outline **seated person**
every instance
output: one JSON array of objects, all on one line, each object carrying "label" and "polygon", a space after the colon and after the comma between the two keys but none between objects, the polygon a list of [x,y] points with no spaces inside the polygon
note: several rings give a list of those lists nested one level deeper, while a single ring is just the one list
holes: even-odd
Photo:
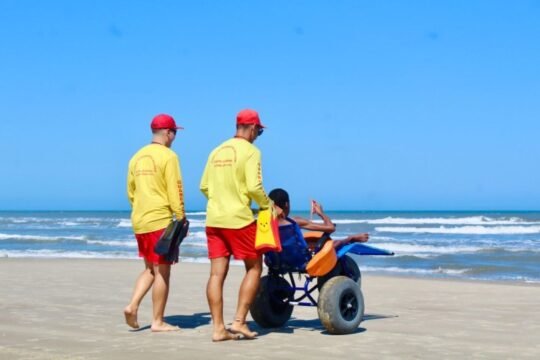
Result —
[{"label": "seated person", "polygon": [[[282,249],[282,253],[268,253],[265,259],[266,264],[271,267],[279,267],[285,271],[292,270],[302,270],[310,259],[312,254],[308,245],[300,229],[323,232],[329,234],[334,232],[336,228],[329,217],[324,213],[321,205],[313,200],[312,207],[312,212],[316,214],[322,219],[323,223],[314,222],[310,220],[299,217],[289,217],[290,209],[289,195],[284,189],[274,189],[268,195],[282,211],[279,221],[279,230]],[[338,247],[351,242],[366,242],[370,236],[366,233],[357,234],[351,235],[344,239],[333,241],[334,247]]]},{"label": "seated person", "polygon": [[[320,231],[328,234],[335,232],[336,228],[329,217],[323,212],[322,205],[315,201],[312,201],[312,213],[316,214],[322,219],[323,223],[315,222],[314,221],[299,217],[288,218],[290,211],[290,202],[288,193],[284,190],[279,188],[272,190],[269,194],[269,196],[282,211],[279,224],[284,225],[290,224],[292,219],[302,229],[313,231]],[[366,242],[369,238],[369,234],[365,233],[359,233],[350,235],[344,239],[334,241],[335,247],[352,242]]]}]

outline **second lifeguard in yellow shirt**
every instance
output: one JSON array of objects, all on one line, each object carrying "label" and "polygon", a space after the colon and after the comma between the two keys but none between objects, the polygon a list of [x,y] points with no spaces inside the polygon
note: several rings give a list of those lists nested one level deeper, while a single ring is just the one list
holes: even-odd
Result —
[{"label": "second lifeguard in yellow shirt", "polygon": [[236,229],[244,227],[254,221],[251,205],[252,199],[262,208],[268,208],[269,200],[263,188],[262,182],[261,159],[260,151],[246,139],[240,137],[236,137],[226,141],[213,150],[209,157],[200,185],[201,190],[208,199],[206,225],[213,227]]},{"label": "second lifeguard in yellow shirt", "polygon": [[[213,327],[212,340],[217,341],[234,339],[240,334],[247,338],[253,338],[258,335],[249,329],[245,321],[250,306],[258,288],[262,269],[262,259],[255,249],[256,224],[251,209],[252,199],[262,208],[269,208],[270,202],[263,188],[260,151],[252,144],[263,132],[264,127],[261,123],[257,112],[247,109],[239,112],[237,116],[235,137],[226,141],[213,150],[208,159],[199,187],[208,200],[207,206],[206,231],[209,258],[211,263],[211,272],[207,287],[207,297],[212,317]],[[223,286],[227,273],[231,255],[244,262],[246,273],[240,287],[236,314],[230,329],[225,328],[223,317]]]}]

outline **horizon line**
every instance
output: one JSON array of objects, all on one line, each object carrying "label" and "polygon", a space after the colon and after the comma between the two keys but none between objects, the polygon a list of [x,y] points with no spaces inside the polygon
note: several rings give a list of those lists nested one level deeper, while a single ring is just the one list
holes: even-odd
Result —
[{"label": "horizon line", "polygon": [[[515,210],[503,209],[425,209],[386,209],[382,210],[358,209],[351,210],[339,209],[325,209],[325,212],[540,212],[540,209],[519,209]],[[0,212],[131,212],[131,209],[124,209],[120,210],[116,209],[42,209],[0,209]],[[186,213],[195,212],[206,212],[206,209],[186,210]],[[309,212],[311,209],[299,209],[295,212]],[[258,210],[257,208],[252,210]]]}]

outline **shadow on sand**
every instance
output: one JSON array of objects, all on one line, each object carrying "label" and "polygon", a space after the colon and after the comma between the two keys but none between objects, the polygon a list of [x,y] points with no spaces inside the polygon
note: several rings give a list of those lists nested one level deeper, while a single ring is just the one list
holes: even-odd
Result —
[{"label": "shadow on sand", "polygon": [[[318,318],[314,319],[305,320],[303,319],[291,318],[283,327],[279,328],[273,328],[269,329],[260,327],[255,323],[252,324],[255,330],[262,336],[272,332],[283,333],[293,333],[299,329],[310,331],[315,331],[319,332],[324,335],[331,335],[323,326]],[[399,317],[395,315],[369,314],[365,314],[362,322],[367,321]],[[366,331],[366,328],[360,327],[355,331],[349,335],[356,334],[361,333]]]},{"label": "shadow on sand", "polygon": [[[176,315],[168,316],[164,317],[164,321],[172,325],[177,326],[184,329],[192,329],[196,328],[200,326],[207,325],[211,323],[211,317],[209,312],[202,312],[189,315]],[[130,330],[133,332],[137,332],[147,330],[152,326],[148,325],[137,329]]]},{"label": "shadow on sand", "polygon": [[[273,332],[282,333],[293,333],[299,329],[310,331],[316,331],[326,335],[330,335],[323,326],[318,318],[305,320],[292,317],[283,327],[277,328],[263,328],[253,321],[247,321],[249,328],[259,333],[259,338]],[[165,316],[164,321],[170,324],[185,329],[194,329],[200,326],[209,325],[211,324],[211,317],[209,312],[203,312],[190,315],[179,315]],[[390,318],[394,318],[398,317],[397,315],[365,314],[362,322]],[[149,325],[136,329],[132,329],[131,332],[138,332],[147,330],[151,330]],[[366,331],[366,329],[360,326],[357,330],[349,335],[361,333]]]}]

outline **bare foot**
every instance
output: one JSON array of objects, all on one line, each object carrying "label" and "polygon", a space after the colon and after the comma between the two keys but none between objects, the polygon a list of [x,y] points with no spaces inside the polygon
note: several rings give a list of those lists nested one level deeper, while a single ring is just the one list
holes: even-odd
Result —
[{"label": "bare foot", "polygon": [[176,326],[163,322],[160,324],[155,324],[157,325],[152,324],[151,327],[151,331],[154,332],[163,332],[180,331],[180,327]]},{"label": "bare foot", "polygon": [[124,309],[124,314],[126,323],[131,327],[135,329],[139,328],[139,325],[137,319],[137,310],[134,310],[128,306]]},{"label": "bare foot", "polygon": [[240,334],[246,339],[253,339],[257,337],[259,333],[250,330],[246,323],[239,320],[234,320],[234,321],[229,330],[232,334]]},{"label": "bare foot", "polygon": [[229,331],[225,329],[224,329],[220,331],[215,331],[212,336],[212,340],[213,342],[217,342],[231,340],[238,340],[240,339],[240,335],[234,334]]}]

